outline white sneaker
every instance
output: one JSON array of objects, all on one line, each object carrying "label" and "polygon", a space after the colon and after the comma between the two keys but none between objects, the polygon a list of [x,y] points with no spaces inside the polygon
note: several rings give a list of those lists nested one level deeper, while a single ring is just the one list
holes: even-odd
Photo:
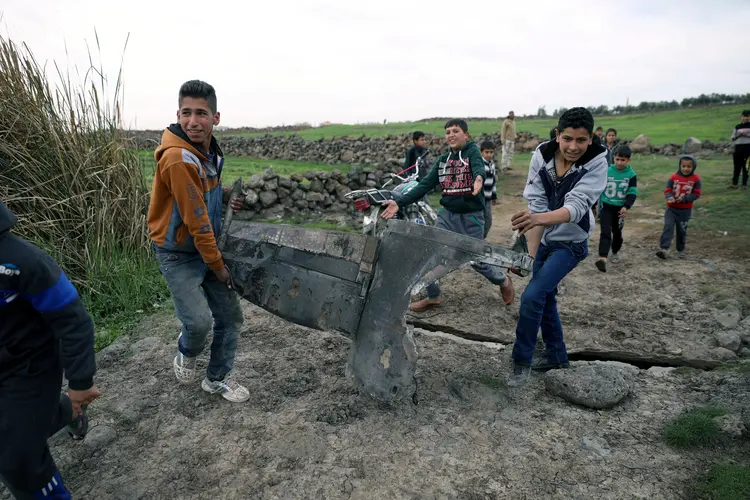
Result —
[{"label": "white sneaker", "polygon": [[237,403],[244,402],[248,400],[250,396],[248,389],[241,385],[228,374],[227,374],[223,380],[215,381],[211,381],[207,378],[204,378],[201,384],[203,390],[211,394],[220,394],[229,401]]},{"label": "white sneaker", "polygon": [[615,253],[613,253],[610,258],[609,260],[612,264],[616,264],[619,263],[620,259],[618,255]]},{"label": "white sneaker", "polygon": [[183,354],[178,352],[177,356],[175,356],[173,364],[176,377],[179,383],[184,384],[189,384],[193,383],[197,380],[196,371],[196,364],[197,359],[184,356]]}]

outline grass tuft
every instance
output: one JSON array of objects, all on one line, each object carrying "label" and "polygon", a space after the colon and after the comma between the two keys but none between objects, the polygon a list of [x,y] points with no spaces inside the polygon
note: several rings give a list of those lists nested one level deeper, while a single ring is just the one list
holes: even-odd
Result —
[{"label": "grass tuft", "polygon": [[688,448],[705,447],[713,445],[719,442],[721,438],[721,432],[717,425],[712,419],[727,414],[727,410],[715,407],[704,407],[689,411],[679,416],[667,424],[664,430],[664,439],[668,445],[679,448]]}]

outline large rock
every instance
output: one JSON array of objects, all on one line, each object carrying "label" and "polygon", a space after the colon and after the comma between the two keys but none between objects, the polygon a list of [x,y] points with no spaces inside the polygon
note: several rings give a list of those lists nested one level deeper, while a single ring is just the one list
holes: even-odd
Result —
[{"label": "large rock", "polygon": [[255,174],[251,176],[251,177],[246,184],[247,188],[254,189],[262,189],[264,182],[264,181],[261,175]]},{"label": "large rock", "polygon": [[249,208],[258,203],[259,197],[256,191],[252,189],[244,189],[243,192],[245,199],[245,206]]},{"label": "large rock", "polygon": [[719,346],[727,349],[734,352],[738,351],[742,343],[741,338],[738,332],[734,331],[724,331],[713,334]]},{"label": "large rock", "polygon": [[339,157],[339,160],[344,163],[346,163],[350,162],[354,160],[354,153],[351,151],[347,150],[347,151],[342,152]]},{"label": "large rock", "polygon": [[693,154],[699,152],[703,147],[703,143],[698,139],[694,137],[689,137],[683,146],[683,153],[688,154]]},{"label": "large rock", "polygon": [[264,208],[268,207],[274,204],[278,199],[278,195],[273,191],[263,191],[259,194],[260,202]]},{"label": "large rock", "polygon": [[264,183],[263,189],[267,191],[275,191],[278,187],[278,177],[272,177],[272,178],[265,180]]},{"label": "large rock", "polygon": [[324,187],[322,181],[317,178],[315,178],[311,181],[310,186],[310,191],[317,192],[322,192],[324,191]]},{"label": "large rock", "polygon": [[728,329],[732,329],[736,327],[740,322],[741,318],[741,313],[738,307],[734,305],[730,304],[723,309],[715,314],[715,319],[723,328]]},{"label": "large rock", "polygon": [[117,434],[114,428],[106,425],[97,425],[88,431],[84,444],[92,450],[98,450],[104,448],[110,443],[117,439]]},{"label": "large rock", "polygon": [[631,389],[632,382],[628,380],[628,373],[618,366],[613,366],[607,363],[589,364],[575,367],[576,368],[551,370],[545,376],[545,384],[548,391],[552,394],[572,403],[595,409],[602,409],[611,408],[627,396]]},{"label": "large rock", "polygon": [[645,134],[641,134],[636,137],[633,141],[628,144],[629,147],[633,153],[638,153],[646,151],[649,148],[650,142],[649,136]]},{"label": "large rock", "polygon": [[321,193],[312,191],[308,193],[306,198],[308,202],[322,202],[324,199],[324,195]]},{"label": "large rock", "polygon": [[716,347],[711,351],[714,357],[722,361],[731,361],[737,359],[737,355],[735,352],[723,347]]}]

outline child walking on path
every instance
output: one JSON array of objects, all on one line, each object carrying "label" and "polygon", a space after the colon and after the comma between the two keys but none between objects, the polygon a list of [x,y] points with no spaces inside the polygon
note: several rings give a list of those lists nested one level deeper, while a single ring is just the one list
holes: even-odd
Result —
[{"label": "child walking on path", "polygon": [[610,261],[615,264],[619,261],[618,254],[623,244],[623,238],[622,234],[626,213],[633,205],[637,196],[637,182],[636,173],[629,164],[632,152],[628,146],[622,146],[617,149],[613,164],[609,166],[608,170],[606,187],[600,198],[601,210],[599,214],[601,226],[599,249],[599,258],[596,262],[596,266],[600,271],[605,272],[611,246],[612,253]]},{"label": "child walking on path", "polygon": [[740,175],[742,173],[742,183],[740,187],[741,191],[747,189],[748,177],[748,168],[747,163],[750,158],[750,110],[743,110],[741,117],[741,123],[736,125],[731,138],[734,149],[733,158],[734,168],[732,182],[729,187],[731,189],[737,189]]},{"label": "child walking on path", "polygon": [[679,161],[679,170],[671,176],[667,183],[665,194],[667,206],[664,227],[660,242],[660,250],[656,252],[657,257],[663,259],[667,258],[673,235],[676,229],[677,236],[676,247],[678,258],[684,258],[688,223],[691,217],[693,203],[701,196],[701,179],[695,172],[697,165],[696,159],[690,155],[681,155]]}]

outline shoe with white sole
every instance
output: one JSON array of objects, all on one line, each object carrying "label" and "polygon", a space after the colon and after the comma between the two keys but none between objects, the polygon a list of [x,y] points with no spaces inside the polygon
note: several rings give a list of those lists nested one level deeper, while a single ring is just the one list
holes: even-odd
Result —
[{"label": "shoe with white sole", "polygon": [[178,352],[174,359],[173,365],[176,377],[179,383],[184,384],[190,384],[197,381],[197,371],[196,373],[197,358],[184,356],[182,353]]},{"label": "shoe with white sole", "polygon": [[244,402],[248,400],[250,396],[248,389],[241,385],[228,374],[223,378],[223,380],[211,381],[207,378],[204,378],[201,384],[203,390],[211,394],[220,394],[229,401],[237,403]]}]

